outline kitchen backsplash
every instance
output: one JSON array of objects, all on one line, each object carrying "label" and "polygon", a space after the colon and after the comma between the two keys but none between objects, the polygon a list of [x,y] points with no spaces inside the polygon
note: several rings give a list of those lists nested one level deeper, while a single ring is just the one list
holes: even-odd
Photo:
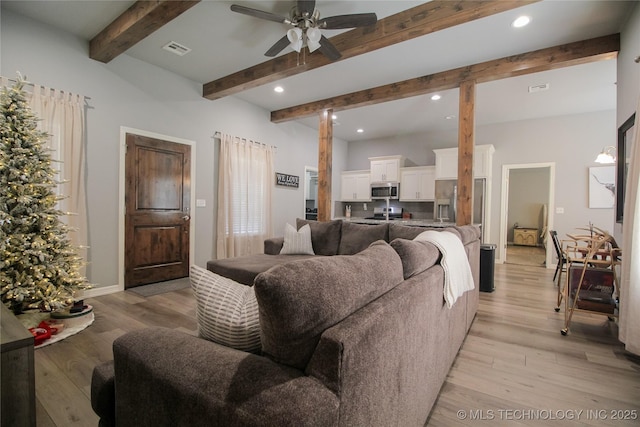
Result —
[{"label": "kitchen backsplash", "polygon": [[[373,216],[373,211],[375,207],[386,207],[386,202],[381,200],[377,201],[364,202],[335,202],[335,217],[345,217],[346,206],[351,206],[351,217],[360,218],[370,217]],[[401,202],[394,200],[390,202],[390,206],[395,207],[402,208],[404,213],[409,212],[411,214],[412,219],[419,219],[432,220],[434,212],[434,202]],[[367,210],[363,209],[366,204]]]}]

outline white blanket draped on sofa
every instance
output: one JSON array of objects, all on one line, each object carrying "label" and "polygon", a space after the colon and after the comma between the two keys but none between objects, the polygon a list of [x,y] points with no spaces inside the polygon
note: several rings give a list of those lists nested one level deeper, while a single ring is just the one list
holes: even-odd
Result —
[{"label": "white blanket draped on sofa", "polygon": [[442,257],[441,264],[444,270],[444,297],[448,307],[451,308],[457,299],[467,291],[474,289],[474,285],[472,273],[464,247],[459,237],[450,232],[442,231],[428,230],[415,237],[415,241],[427,241],[435,245],[442,252]]}]

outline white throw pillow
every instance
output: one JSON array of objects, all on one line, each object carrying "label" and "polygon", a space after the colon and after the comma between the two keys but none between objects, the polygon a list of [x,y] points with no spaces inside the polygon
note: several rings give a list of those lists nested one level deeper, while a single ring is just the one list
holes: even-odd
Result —
[{"label": "white throw pillow", "polygon": [[190,280],[197,302],[197,316],[199,336],[203,338],[225,346],[248,352],[257,352],[261,351],[259,315],[258,305],[253,287],[244,285],[200,267],[193,265],[190,270]]},{"label": "white throw pillow", "polygon": [[311,237],[311,229],[308,223],[297,230],[293,226],[287,223],[284,232],[284,242],[280,254],[303,254],[314,255]]}]

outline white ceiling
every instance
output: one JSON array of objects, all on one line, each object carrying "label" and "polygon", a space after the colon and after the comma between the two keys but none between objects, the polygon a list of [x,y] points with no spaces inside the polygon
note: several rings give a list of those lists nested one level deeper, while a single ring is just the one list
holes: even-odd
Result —
[{"label": "white ceiling", "polygon": [[[236,96],[271,111],[325,98],[502,57],[619,32],[636,1],[579,1],[547,0],[437,32],[284,79],[277,83],[285,88],[285,93],[274,93],[272,84],[244,91]],[[205,0],[128,50],[126,54],[198,82],[205,83],[268,60],[263,53],[286,32],[285,25],[230,12],[230,4],[236,3],[286,16],[294,1],[219,1]],[[477,125],[604,110],[614,110],[616,106],[616,64],[611,60],[485,83],[478,86],[476,120]],[[458,120],[444,117],[458,114],[458,90],[441,92],[442,100],[432,102],[429,95],[339,112],[333,136],[349,141],[363,140],[428,131],[456,129]],[[130,6],[134,1],[75,0],[71,1],[3,1],[2,6],[47,24],[67,31],[89,40]],[[423,3],[418,1],[347,0],[327,1],[318,0],[317,7],[323,16],[353,13],[375,12],[379,19]],[[193,50],[181,58],[162,49],[168,41],[175,41]],[[522,13],[533,19],[527,27],[515,30],[510,23]],[[528,86],[549,83],[550,90],[528,94]],[[299,120],[310,127],[317,128],[317,118]],[[323,31],[328,38],[338,31]],[[364,128],[362,135],[355,132],[356,128]]]}]

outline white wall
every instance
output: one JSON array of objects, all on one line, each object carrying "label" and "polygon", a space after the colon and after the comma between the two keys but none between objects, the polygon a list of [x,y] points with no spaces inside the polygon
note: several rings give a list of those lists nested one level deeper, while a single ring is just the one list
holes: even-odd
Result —
[{"label": "white wall", "polygon": [[[556,162],[555,206],[564,208],[564,214],[553,213],[554,227],[561,237],[579,227],[586,226],[590,222],[606,230],[613,230],[614,220],[614,209],[588,209],[588,167],[597,166],[593,161],[604,145],[615,145],[616,133],[616,111],[603,111],[592,113],[480,126],[476,130],[476,145],[493,144],[495,148],[492,173],[493,181],[491,207],[490,236],[487,243],[498,243],[500,227],[500,200],[502,189],[501,181],[503,165]],[[420,134],[384,140],[349,142],[349,152],[348,169],[366,169],[369,156],[401,154],[417,165],[429,165],[435,162],[431,149],[457,146],[457,131]],[[501,259],[501,248],[497,248],[496,258]]]},{"label": "white wall", "polygon": [[621,35],[621,46],[617,61],[617,125],[620,126],[635,112],[640,94],[640,64],[634,61],[640,54],[640,4],[636,4],[622,30]]},{"label": "white wall", "polygon": [[[121,285],[118,275],[118,221],[119,131],[123,126],[194,141],[197,155],[195,189],[197,199],[206,199],[207,207],[196,209],[193,215],[196,232],[195,251],[191,261],[201,266],[215,256],[215,227],[217,156],[213,133],[221,131],[278,146],[275,162],[275,171],[304,177],[304,165],[317,166],[317,131],[295,123],[271,124],[268,111],[233,97],[210,101],[201,97],[201,84],[183,78],[125,55],[104,64],[88,58],[88,42],[6,10],[2,10],[0,33],[1,51],[0,73],[13,79],[19,70],[31,82],[91,97],[87,111],[87,177],[89,233],[88,278],[97,287]],[[303,215],[304,188],[293,189],[274,188],[274,233],[281,236],[285,223]],[[343,169],[347,143],[338,140],[334,142],[334,170]],[[339,175],[334,180],[334,188],[339,191]]]},{"label": "white wall", "polygon": [[[640,95],[640,63],[636,63],[635,60],[640,54],[640,4],[636,4],[621,32],[621,47],[617,61],[617,118],[616,116],[617,127],[621,126],[635,111],[636,113],[636,123],[639,122],[638,115],[640,112],[636,112],[637,107]],[[618,243],[622,245],[622,224],[616,224],[614,235]]]}]

